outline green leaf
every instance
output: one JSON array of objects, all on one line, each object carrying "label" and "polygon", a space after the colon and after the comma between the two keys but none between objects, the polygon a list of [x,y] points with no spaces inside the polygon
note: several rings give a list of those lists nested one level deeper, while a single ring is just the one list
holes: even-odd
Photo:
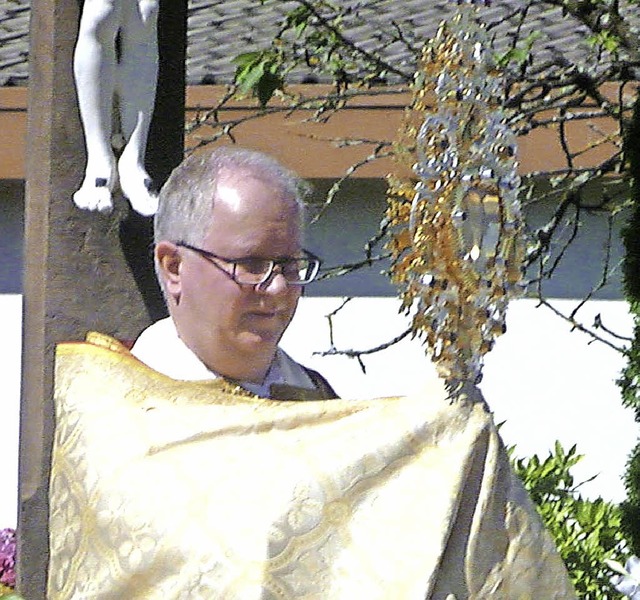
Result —
[{"label": "green leaf", "polygon": [[516,47],[510,49],[504,53],[495,57],[495,60],[498,67],[503,68],[507,67],[511,62],[518,66],[523,64],[529,60],[531,56],[531,50],[534,43],[542,34],[535,30],[519,43],[521,44]]},{"label": "green leaf", "polygon": [[287,14],[285,23],[285,27],[292,27],[296,33],[296,36],[299,37],[309,24],[309,19],[313,16],[310,10],[307,6],[300,5],[288,13]]},{"label": "green leaf", "polygon": [[254,91],[264,74],[264,69],[265,65],[264,61],[259,62],[245,67],[240,71],[236,73],[236,82],[238,86],[240,94],[244,95]]},{"label": "green leaf", "polygon": [[588,43],[593,46],[600,46],[609,52],[614,53],[618,50],[620,42],[618,37],[607,30],[595,33],[587,38]]},{"label": "green leaf", "polygon": [[241,97],[251,94],[258,98],[260,105],[264,107],[277,89],[282,89],[284,85],[284,80],[281,74],[281,57],[275,50],[265,50],[257,52],[249,52],[238,55],[232,60],[236,65],[235,83],[237,87],[237,93]]},{"label": "green leaf", "polygon": [[265,107],[268,102],[271,98],[276,90],[282,89],[284,85],[283,79],[276,73],[272,73],[271,70],[263,73],[255,88],[256,95],[261,106]]},{"label": "green leaf", "polygon": [[526,49],[518,48],[513,48],[508,51],[497,57],[496,60],[497,65],[501,68],[505,67],[511,63],[521,64],[525,62],[529,54],[529,53]]},{"label": "green leaf", "polygon": [[260,61],[266,51],[255,51],[253,52],[249,52],[238,55],[232,59],[232,62],[238,66],[237,68],[242,69],[249,67],[254,64]]}]

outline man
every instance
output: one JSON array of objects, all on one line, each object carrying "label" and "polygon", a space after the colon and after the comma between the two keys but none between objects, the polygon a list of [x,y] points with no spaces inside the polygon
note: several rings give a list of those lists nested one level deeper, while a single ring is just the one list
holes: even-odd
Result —
[{"label": "man", "polygon": [[452,402],[441,381],[433,381],[416,397],[308,402],[276,402],[255,397],[226,382],[230,380],[259,395],[279,398],[283,383],[297,386],[287,398],[304,399],[297,385],[318,397],[330,398],[331,390],[278,349],[278,342],[292,318],[304,284],[316,277],[319,260],[303,250],[298,180],[269,157],[245,150],[219,149],[188,158],[162,190],[156,222],[156,266],[171,316],[145,331],[135,346],[136,355],[153,368],[145,366],[108,335],[58,346],[56,357],[56,431],[52,454],[49,531],[51,552],[47,599],[54,600],[241,598],[409,599],[456,600],[575,599],[564,566],[522,486],[513,473],[493,419],[476,389]]},{"label": "man", "polygon": [[[153,325],[142,334],[132,349],[133,354],[152,368],[175,379],[193,380],[223,377],[262,397],[327,399],[336,394],[320,375],[296,363],[278,345],[295,312],[304,285],[312,281],[318,273],[321,260],[303,248],[303,182],[272,158],[257,152],[231,146],[206,150],[189,157],[174,171],[160,194],[160,206],[155,218],[155,259],[157,275],[166,299],[170,317]],[[294,392],[284,386],[295,386]]]}]

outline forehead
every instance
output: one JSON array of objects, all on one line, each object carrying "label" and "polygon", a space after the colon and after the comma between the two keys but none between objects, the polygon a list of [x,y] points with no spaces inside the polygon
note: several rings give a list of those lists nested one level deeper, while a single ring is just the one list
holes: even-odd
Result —
[{"label": "forehead", "polygon": [[295,251],[301,242],[302,232],[302,217],[298,203],[278,182],[259,174],[244,172],[224,173],[219,179],[214,198],[211,227],[207,236],[208,240],[214,244],[217,252],[229,252],[242,253],[257,252],[284,253]]},{"label": "forehead", "polygon": [[213,212],[235,214],[244,218],[259,217],[271,217],[279,215],[283,218],[289,219],[300,216],[299,205],[294,195],[280,182],[267,174],[257,173],[249,171],[223,171],[218,178],[215,191]]}]

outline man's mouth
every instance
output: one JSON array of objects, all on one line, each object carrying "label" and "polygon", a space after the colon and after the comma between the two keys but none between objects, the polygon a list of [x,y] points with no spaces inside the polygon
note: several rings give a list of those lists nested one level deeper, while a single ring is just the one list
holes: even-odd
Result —
[{"label": "man's mouth", "polygon": [[259,311],[252,311],[248,314],[253,317],[267,319],[273,318],[277,317],[280,313],[276,310],[261,310]]}]

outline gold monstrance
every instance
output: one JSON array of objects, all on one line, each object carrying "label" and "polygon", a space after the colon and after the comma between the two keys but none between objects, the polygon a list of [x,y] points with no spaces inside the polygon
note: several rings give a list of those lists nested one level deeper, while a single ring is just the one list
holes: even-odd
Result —
[{"label": "gold monstrance", "polygon": [[520,181],[517,172],[515,136],[507,125],[507,116],[501,108],[501,78],[487,55],[488,37],[485,29],[476,19],[477,6],[460,2],[459,13],[449,22],[443,22],[435,38],[426,45],[415,77],[412,103],[406,113],[395,150],[398,172],[412,170],[413,176],[389,175],[387,219],[392,232],[388,246],[392,252],[391,279],[401,289],[402,309],[413,316],[412,327],[414,334],[422,338],[439,371],[454,391],[463,383],[477,384],[480,380],[484,354],[491,349],[495,337],[505,332],[505,314],[508,301],[523,291],[522,271],[525,248],[522,232],[521,210],[517,195]]}]

